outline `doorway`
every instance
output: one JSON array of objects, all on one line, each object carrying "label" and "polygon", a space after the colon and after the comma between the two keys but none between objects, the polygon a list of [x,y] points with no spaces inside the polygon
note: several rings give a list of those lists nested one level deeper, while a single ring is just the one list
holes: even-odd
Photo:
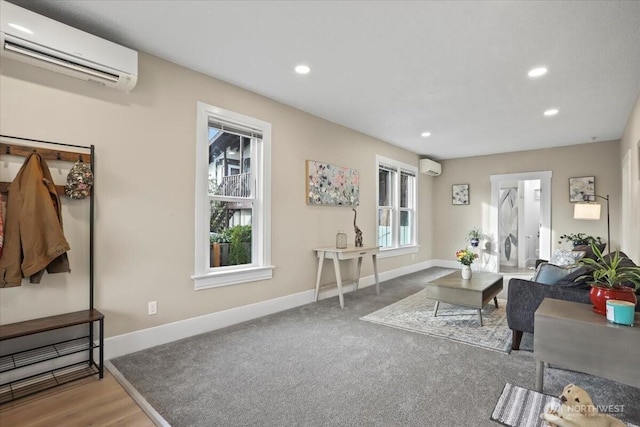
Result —
[{"label": "doorway", "polygon": [[551,248],[551,171],[543,171],[515,174],[491,175],[492,190],[490,271],[513,274],[531,274],[535,266],[536,260],[540,258],[549,259]]},{"label": "doorway", "polygon": [[504,181],[500,182],[500,190],[498,214],[498,244],[500,256],[499,263],[499,271],[506,273],[525,273],[535,269],[535,264],[540,252],[540,200],[541,196],[540,179],[534,180]]}]

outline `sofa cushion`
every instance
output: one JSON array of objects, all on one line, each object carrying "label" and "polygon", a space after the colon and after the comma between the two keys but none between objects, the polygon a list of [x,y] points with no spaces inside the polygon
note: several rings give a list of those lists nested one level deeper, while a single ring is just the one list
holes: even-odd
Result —
[{"label": "sofa cushion", "polygon": [[549,285],[555,285],[560,280],[569,274],[580,268],[578,267],[572,267],[568,268],[560,266],[555,265],[550,263],[541,263],[537,268],[532,280],[538,283]]},{"label": "sofa cushion", "polygon": [[[591,272],[586,266],[580,266],[574,269],[569,273],[560,279],[556,283],[557,286],[561,286],[569,288],[586,289],[590,289],[590,284]],[[584,275],[589,276],[578,281],[576,279]]]},{"label": "sofa cushion", "polygon": [[[620,251],[619,254],[621,260],[619,265],[622,267],[635,267],[637,266],[625,253]],[[609,263],[612,256],[612,254],[608,254],[604,255],[604,257]]]}]

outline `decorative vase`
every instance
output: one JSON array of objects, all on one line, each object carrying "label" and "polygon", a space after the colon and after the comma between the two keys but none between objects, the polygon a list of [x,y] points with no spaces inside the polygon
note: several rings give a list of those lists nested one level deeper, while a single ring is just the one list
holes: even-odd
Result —
[{"label": "decorative vase", "polygon": [[479,245],[479,239],[471,239],[470,242],[471,246],[474,247],[478,247]]},{"label": "decorative vase", "polygon": [[336,235],[336,248],[339,249],[346,249],[347,247],[347,235],[344,231],[340,230]]},{"label": "decorative vase", "polygon": [[471,265],[463,265],[461,270],[462,278],[465,280],[471,279],[472,275]]},{"label": "decorative vase", "polygon": [[606,301],[610,299],[615,300],[627,301],[637,305],[637,299],[635,292],[632,288],[617,288],[613,289],[596,286],[592,286],[590,293],[590,298],[593,305],[593,311],[599,314],[606,316]]}]

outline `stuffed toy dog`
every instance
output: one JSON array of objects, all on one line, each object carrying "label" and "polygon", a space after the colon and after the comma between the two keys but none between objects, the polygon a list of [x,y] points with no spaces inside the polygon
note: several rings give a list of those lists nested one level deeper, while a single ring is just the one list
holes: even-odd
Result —
[{"label": "stuffed toy dog", "polygon": [[626,424],[617,419],[605,414],[599,413],[591,398],[587,392],[581,388],[572,384],[568,384],[564,389],[560,397],[561,405],[558,411],[548,410],[540,415],[542,419],[548,422],[550,426],[565,427],[626,427]]}]

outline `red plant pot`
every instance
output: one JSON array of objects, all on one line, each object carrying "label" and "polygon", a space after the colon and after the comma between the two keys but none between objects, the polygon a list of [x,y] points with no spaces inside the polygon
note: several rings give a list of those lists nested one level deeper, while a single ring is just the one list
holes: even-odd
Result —
[{"label": "red plant pot", "polygon": [[635,292],[632,288],[617,288],[613,289],[600,287],[596,286],[592,286],[590,293],[590,298],[593,305],[593,311],[602,315],[606,315],[606,301],[610,299],[615,300],[627,301],[637,305],[637,299]]}]

